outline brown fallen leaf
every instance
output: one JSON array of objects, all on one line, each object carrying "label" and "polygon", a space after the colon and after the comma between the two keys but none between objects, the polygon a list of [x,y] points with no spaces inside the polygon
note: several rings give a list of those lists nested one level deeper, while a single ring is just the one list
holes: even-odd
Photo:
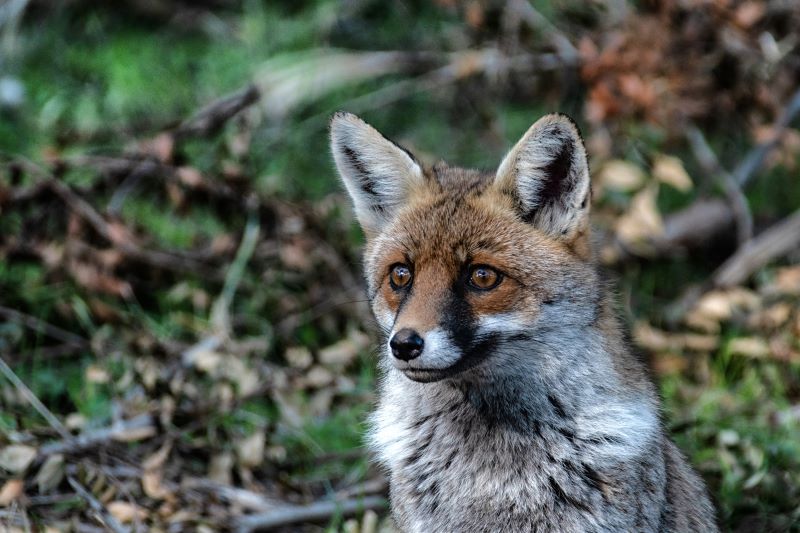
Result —
[{"label": "brown fallen leaf", "polygon": [[251,435],[237,442],[235,446],[240,465],[246,468],[254,468],[258,466],[263,462],[266,439],[265,430],[257,430]]},{"label": "brown fallen leaf", "polygon": [[645,175],[642,169],[629,161],[618,159],[605,162],[595,177],[595,185],[601,189],[610,189],[625,192],[630,192],[640,189],[645,183]]},{"label": "brown fallen leaf", "polygon": [[656,157],[654,162],[652,171],[653,175],[659,182],[667,184],[682,192],[687,192],[692,189],[693,183],[691,178],[685,169],[683,163],[679,158],[662,154]]},{"label": "brown fallen leaf", "polygon": [[108,503],[106,507],[109,513],[120,522],[124,524],[147,519],[148,515],[148,511],[142,507],[130,502],[117,500]]},{"label": "brown fallen leaf", "polygon": [[5,482],[0,490],[0,507],[7,507],[14,501],[20,499],[24,493],[24,481],[20,479],[10,479]]},{"label": "brown fallen leaf", "polygon": [[762,358],[767,357],[770,353],[770,349],[767,341],[759,337],[740,337],[729,340],[728,349],[733,354],[754,358]]}]

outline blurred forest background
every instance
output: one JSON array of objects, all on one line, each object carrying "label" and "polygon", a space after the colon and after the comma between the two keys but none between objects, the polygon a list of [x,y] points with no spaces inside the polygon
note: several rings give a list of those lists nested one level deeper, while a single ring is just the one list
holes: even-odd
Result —
[{"label": "blurred forest background", "polygon": [[619,311],[630,327],[633,341],[651,362],[665,402],[664,422],[710,486],[726,531],[800,531],[800,91],[800,4],[794,1],[680,0],[625,1],[333,0],[268,2],[255,0],[4,1],[0,6],[0,465],[0,525],[3,531],[252,531],[257,529],[368,532],[386,530],[386,484],[364,449],[365,416],[374,404],[376,337],[363,292],[359,256],[363,240],[332,167],[326,132],[328,117],[339,108],[357,113],[427,161],[492,168],[533,121],[548,111],[565,111],[581,124],[593,170],[598,255],[618,285]]}]

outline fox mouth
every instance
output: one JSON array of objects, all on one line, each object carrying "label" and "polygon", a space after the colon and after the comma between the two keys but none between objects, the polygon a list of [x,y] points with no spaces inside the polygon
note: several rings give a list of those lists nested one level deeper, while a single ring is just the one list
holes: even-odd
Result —
[{"label": "fox mouth", "polygon": [[429,383],[443,380],[456,374],[460,371],[454,368],[456,365],[444,369],[422,368],[412,368],[408,367],[400,370],[405,376],[413,381],[421,383]]},{"label": "fox mouth", "polygon": [[402,372],[405,376],[413,381],[421,383],[431,383],[454,377],[478,366],[492,355],[497,348],[500,340],[498,335],[488,335],[462,353],[460,357],[449,366],[438,368],[427,366],[414,366],[414,361],[408,363],[395,361],[395,367]]}]

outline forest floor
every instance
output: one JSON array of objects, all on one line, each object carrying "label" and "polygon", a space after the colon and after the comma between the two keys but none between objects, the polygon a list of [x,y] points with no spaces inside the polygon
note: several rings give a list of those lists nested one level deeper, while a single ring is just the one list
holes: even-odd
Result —
[{"label": "forest floor", "polygon": [[363,447],[367,414],[374,404],[378,337],[365,300],[360,261],[363,239],[336,178],[327,146],[327,118],[338,108],[358,113],[431,164],[439,157],[461,166],[491,167],[532,122],[548,111],[564,111],[578,119],[591,157],[598,257],[617,288],[619,309],[637,348],[649,361],[664,401],[663,422],[710,486],[725,531],[800,531],[800,120],[800,9],[787,2],[700,2],[692,10],[669,0],[638,8],[620,2],[350,2],[124,1],[113,9],[87,0],[53,5],[15,0],[0,8],[0,526],[9,531],[250,531],[261,528],[363,532],[386,528],[386,481]]}]

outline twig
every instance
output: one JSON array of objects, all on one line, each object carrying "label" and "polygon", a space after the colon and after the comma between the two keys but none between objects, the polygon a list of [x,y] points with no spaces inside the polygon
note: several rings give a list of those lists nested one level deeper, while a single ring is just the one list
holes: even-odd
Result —
[{"label": "twig", "polygon": [[301,523],[327,520],[338,514],[346,516],[367,510],[379,510],[387,507],[387,499],[381,496],[368,496],[363,498],[354,498],[338,501],[321,501],[303,506],[289,506],[264,513],[245,516],[238,520],[236,530],[240,533],[248,533],[253,531],[269,529]]},{"label": "twig", "polygon": [[149,432],[156,432],[151,415],[147,414],[142,414],[126,421],[115,422],[112,426],[89,431],[76,436],[68,435],[64,440],[46,444],[39,449],[40,454],[44,455],[76,453],[112,440],[118,439],[128,436],[132,433],[138,433],[145,434]]},{"label": "twig", "polygon": [[55,179],[50,179],[49,184],[52,190],[74,211],[87,221],[96,231],[128,257],[168,270],[175,270],[203,275],[216,279],[220,275],[217,271],[187,257],[156,250],[145,250],[129,240],[125,240],[113,231],[103,217],[86,201],[76,193],[67,185]]},{"label": "twig", "polygon": [[116,533],[129,533],[129,529],[124,527],[117,519],[112,516],[102,503],[98,500],[72,476],[68,476],[67,481],[78,494],[95,512],[99,520],[102,524]]},{"label": "twig", "polygon": [[772,135],[770,139],[765,142],[758,145],[752,150],[747,155],[732,173],[733,178],[740,187],[744,188],[760,167],[768,154],[779,142],[785,130],[788,126],[800,112],[800,89],[798,89],[791,98],[786,106],[781,113],[778,119],[772,127]]},{"label": "twig", "polygon": [[214,134],[230,119],[247,107],[258,101],[261,95],[256,85],[250,85],[225,96],[211,103],[203,108],[181,124],[174,132],[175,137],[180,139],[192,136],[205,136]]},{"label": "twig", "polygon": [[0,371],[15,387],[20,393],[43,418],[48,422],[50,426],[62,436],[62,438],[68,439],[73,438],[71,434],[52,412],[48,409],[13,371],[7,364],[4,359],[0,356]]},{"label": "twig", "polygon": [[717,269],[712,276],[713,283],[718,287],[726,287],[742,283],[759,268],[773,260],[781,257],[800,246],[800,210],[796,212],[763,232],[740,249]]},{"label": "twig", "polygon": [[256,511],[264,513],[277,509],[282,508],[286,505],[284,502],[250,490],[234,487],[216,482],[206,478],[194,478],[183,481],[182,488],[213,493],[218,499],[234,504],[238,505],[245,509]]},{"label": "twig", "polygon": [[35,331],[40,332],[71,346],[80,347],[87,347],[91,345],[88,340],[61,328],[50,324],[38,318],[4,306],[0,306],[0,315],[8,320],[17,322]]},{"label": "twig", "polygon": [[686,137],[696,158],[705,171],[713,177],[724,190],[736,219],[737,229],[737,239],[740,246],[752,238],[753,228],[752,216],[745,196],[735,178],[723,168],[718,159],[712,150],[702,132],[696,126],[690,126],[686,132]]},{"label": "twig", "polygon": [[550,35],[554,45],[560,56],[571,61],[576,60],[579,56],[578,51],[565,34],[558,29],[553,23],[544,16],[530,3],[526,0],[510,0],[508,6],[516,14],[533,30],[542,30]]}]

